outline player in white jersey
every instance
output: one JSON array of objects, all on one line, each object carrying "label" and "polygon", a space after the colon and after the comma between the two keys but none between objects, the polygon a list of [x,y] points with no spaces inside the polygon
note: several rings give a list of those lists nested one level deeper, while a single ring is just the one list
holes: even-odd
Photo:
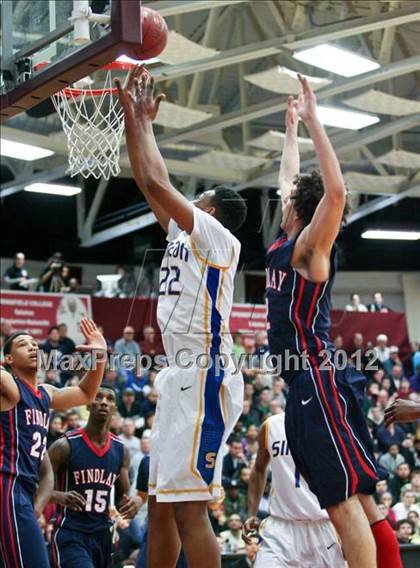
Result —
[{"label": "player in white jersey", "polygon": [[240,243],[232,234],[246,219],[245,201],[233,190],[221,187],[205,193],[192,204],[171,185],[168,173],[155,141],[152,124],[163,96],[153,97],[153,79],[143,66],[132,69],[124,87],[117,83],[125,117],[128,153],[136,182],[166,233],[168,242],[160,270],[158,320],[169,365],[158,374],[155,384],[159,395],[157,410],[152,429],[149,486],[149,521],[148,564],[150,568],[170,568],[176,565],[181,542],[190,568],[217,568],[221,564],[218,544],[208,519],[207,502],[221,497],[221,476],[223,445],[242,411],[243,389],[242,375],[235,372],[230,359],[232,343],[228,325],[233,298],[233,282],[240,254]]},{"label": "player in white jersey", "polygon": [[308,568],[344,568],[345,564],[335,531],[326,511],[320,508],[317,498],[310,490],[306,482],[299,474],[288,447],[285,430],[285,415],[282,413],[268,418],[261,427],[259,435],[259,447],[255,465],[252,470],[248,491],[248,512],[250,516],[244,525],[244,540],[247,541],[258,526],[257,512],[267,479],[267,469],[270,464],[272,474],[269,507],[270,516],[261,523],[259,531],[263,541],[253,568],[281,568],[285,567]]}]

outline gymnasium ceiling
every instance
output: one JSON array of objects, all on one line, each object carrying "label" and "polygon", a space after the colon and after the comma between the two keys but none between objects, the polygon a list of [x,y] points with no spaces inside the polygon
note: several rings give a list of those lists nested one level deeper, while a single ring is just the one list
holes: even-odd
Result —
[{"label": "gymnasium ceiling", "polygon": [[[420,102],[420,17],[418,1],[251,0],[179,1],[155,1],[144,2],[163,13],[171,30],[206,48],[194,58],[154,64],[151,68],[171,104],[201,112],[205,120],[196,123],[190,115],[181,115],[175,128],[168,108],[169,122],[156,126],[156,133],[174,185],[190,198],[203,189],[225,182],[241,191],[248,200],[250,212],[247,224],[239,235],[244,244],[243,260],[248,268],[262,268],[265,247],[273,236],[280,220],[276,206],[276,177],[280,153],[273,144],[279,138],[268,131],[284,131],[284,104],[286,96],[257,86],[258,74],[279,66],[330,81],[317,96],[324,104],[351,109],[342,102],[373,89],[386,94]],[[3,256],[10,256],[16,248],[26,249],[31,258],[45,258],[54,249],[62,249],[70,261],[136,262],[144,248],[163,246],[162,236],[131,178],[125,147],[122,147],[122,174],[108,183],[88,180],[81,195],[70,198],[28,194],[22,190],[29,180],[76,182],[65,177],[67,147],[56,114],[36,118],[25,113],[9,120],[2,128],[2,136],[52,149],[55,156],[31,163],[2,157]],[[413,104],[413,114],[400,114],[402,104],[397,101],[392,114],[378,114],[380,122],[357,131],[327,127],[337,151],[353,195],[354,216],[340,239],[348,269],[420,269],[417,243],[388,243],[385,255],[381,243],[366,244],[359,236],[363,228],[397,228],[412,229],[420,225],[420,176],[409,155],[397,154],[395,165],[385,157],[394,150],[420,154],[420,111]],[[328,42],[376,60],[382,67],[361,76],[345,78],[301,62],[292,57],[293,51]],[[313,149],[302,146],[302,170],[316,166]],[[30,7],[31,1],[20,0],[20,8]],[[106,7],[107,2],[97,0],[98,7]],[[299,135],[308,136],[301,125]],[[28,244],[28,235],[37,237]]]}]

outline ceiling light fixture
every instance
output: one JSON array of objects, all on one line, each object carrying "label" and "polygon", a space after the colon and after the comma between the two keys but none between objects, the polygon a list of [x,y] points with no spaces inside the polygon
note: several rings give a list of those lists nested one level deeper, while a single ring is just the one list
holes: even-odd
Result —
[{"label": "ceiling light fixture", "polygon": [[381,66],[375,61],[356,54],[348,50],[337,47],[333,45],[326,44],[322,44],[311,48],[293,53],[295,59],[332,72],[345,77],[351,77],[371,71]]},{"label": "ceiling light fixture", "polygon": [[[28,161],[33,161],[53,155],[55,151],[31,145],[13,141],[2,138],[0,142],[1,146],[0,148],[2,156],[7,157]],[[21,133],[23,137],[26,133]]]},{"label": "ceiling light fixture", "polygon": [[319,105],[317,108],[317,114],[320,121],[324,124],[330,126],[353,130],[358,130],[379,122],[380,120],[378,116],[364,113]]},{"label": "ceiling light fixture", "polygon": [[420,240],[420,232],[416,231],[390,230],[377,230],[371,229],[363,232],[361,236],[365,239],[375,239],[398,240]]},{"label": "ceiling light fixture", "polygon": [[40,193],[63,196],[73,196],[81,192],[81,188],[80,187],[64,185],[41,183],[34,183],[24,187],[24,191]]}]

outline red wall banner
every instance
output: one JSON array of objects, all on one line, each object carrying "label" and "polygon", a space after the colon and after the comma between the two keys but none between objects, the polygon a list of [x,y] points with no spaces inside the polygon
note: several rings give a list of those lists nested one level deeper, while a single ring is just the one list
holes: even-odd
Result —
[{"label": "red wall banner", "polygon": [[51,326],[65,323],[68,327],[68,335],[77,343],[83,343],[84,339],[79,328],[81,318],[85,316],[91,317],[91,297],[87,295],[43,293],[31,293],[1,290],[0,299],[0,312],[2,320],[9,320],[14,330],[26,330],[38,340],[43,341],[47,336],[48,330]]},{"label": "red wall banner", "polygon": [[[132,298],[125,299],[92,297],[83,295],[28,293],[2,290],[0,302],[1,318],[10,320],[14,329],[27,329],[37,339],[42,340],[46,338],[48,328],[59,323],[67,323],[70,337],[76,341],[82,341],[78,327],[81,317],[92,313],[96,322],[104,327],[106,337],[114,341],[122,336],[123,328],[127,325],[133,326],[136,331],[136,339],[140,340],[143,327],[148,324],[158,329],[156,319],[156,299]],[[388,345],[396,345],[400,347],[402,356],[409,354],[409,342],[405,314],[401,313],[356,313],[339,310],[331,310],[331,338],[342,335],[345,349],[350,347],[354,332],[361,332],[364,336],[365,342],[375,343],[376,336],[380,333],[385,333],[388,337]],[[232,332],[251,333],[266,329],[266,306],[259,304],[233,304],[230,326]]]}]

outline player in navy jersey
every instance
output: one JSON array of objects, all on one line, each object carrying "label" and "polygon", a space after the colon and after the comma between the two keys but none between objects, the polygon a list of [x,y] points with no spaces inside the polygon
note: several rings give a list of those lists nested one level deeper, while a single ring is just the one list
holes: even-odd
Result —
[{"label": "player in navy jersey", "polygon": [[[26,332],[16,332],[7,339],[3,349],[5,366],[1,368],[0,389],[0,568],[49,568],[44,540],[36,518],[49,498],[52,486],[48,472],[49,462],[45,460],[46,444],[50,409],[65,409],[89,403],[94,399],[102,377],[106,359],[106,342],[92,321],[85,319],[81,323],[81,329],[86,339],[86,345],[78,346],[79,350],[97,352],[96,367],[89,371],[77,387],[58,389],[50,385],[37,385],[38,359],[38,346],[36,340]],[[45,472],[42,484],[38,487],[40,479],[40,471]]]},{"label": "player in navy jersey", "polygon": [[59,505],[55,520],[52,542],[52,557],[54,566],[58,568],[109,568],[112,564],[112,546],[111,523],[109,511],[111,489],[115,486],[115,499],[119,514],[125,518],[133,518],[142,502],[138,498],[128,496],[130,486],[128,473],[130,461],[129,453],[120,439],[110,432],[110,423],[116,407],[116,393],[111,387],[101,387],[90,407],[90,415],[86,427],[70,432],[52,444],[48,451],[56,478],[56,490],[53,491],[51,501]]},{"label": "player in navy jersey", "polygon": [[[338,371],[334,362],[334,347],[329,337],[331,293],[336,267],[335,241],[347,210],[347,191],[336,155],[324,130],[317,117],[315,96],[305,78],[298,76],[303,90],[296,101],[289,97],[286,118],[287,130],[279,176],[282,204],[282,220],[280,236],[268,250],[266,295],[268,307],[268,328],[270,352],[282,359],[281,375],[289,385],[289,395],[286,410],[286,429],[288,441],[295,463],[322,507],[326,509],[341,538],[345,556],[351,568],[401,567],[396,539],[391,529],[377,508],[371,496],[379,479],[383,477],[373,456],[373,447],[360,406],[366,378],[352,366]],[[303,120],[312,139],[320,166],[320,173],[299,175],[299,157],[297,139],[297,123],[299,118]],[[377,544],[378,565],[376,555],[375,539]]]}]

